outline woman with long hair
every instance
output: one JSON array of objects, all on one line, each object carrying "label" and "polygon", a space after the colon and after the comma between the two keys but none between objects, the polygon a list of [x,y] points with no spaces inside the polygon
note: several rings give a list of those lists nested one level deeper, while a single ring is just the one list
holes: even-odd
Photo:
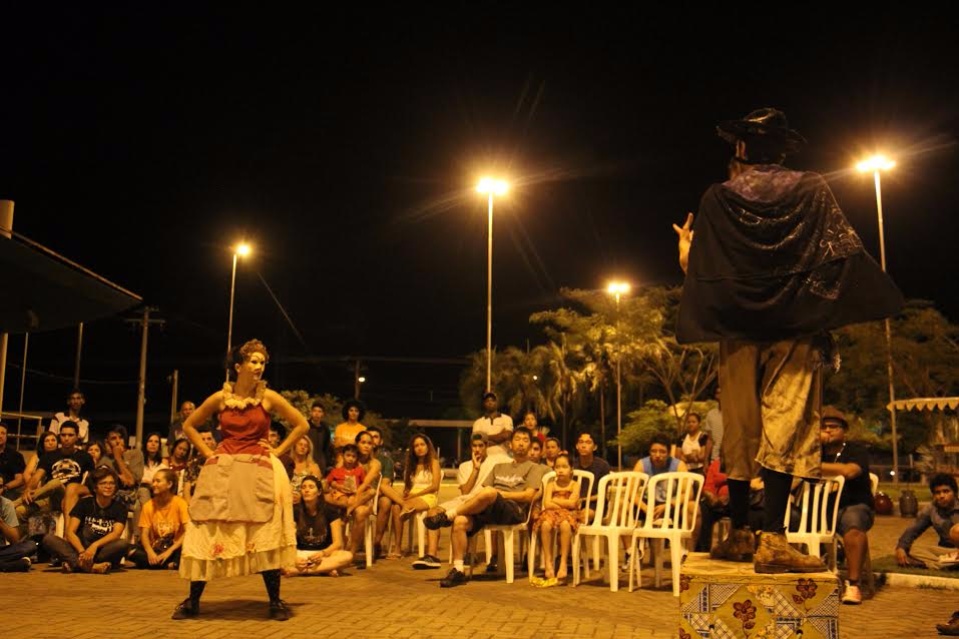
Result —
[{"label": "woman with long hair", "polygon": [[[294,566],[296,556],[296,536],[292,513],[292,493],[286,470],[280,459],[309,428],[304,416],[277,392],[267,389],[262,377],[269,356],[265,345],[258,340],[250,340],[231,353],[231,375],[236,381],[226,383],[191,414],[183,424],[185,434],[206,460],[199,474],[190,504],[191,521],[187,525],[181,556],[180,576],[191,581],[189,597],[177,606],[172,619],[183,619],[198,616],[199,602],[207,581],[211,579],[260,573],[269,595],[269,618],[284,621],[292,614],[280,597],[281,568]],[[268,441],[271,411],[294,426],[277,448],[271,448]],[[196,428],[216,414],[223,438],[214,451]]]},{"label": "woman with long hair", "polygon": [[403,502],[392,506],[394,549],[389,553],[388,558],[401,558],[400,553],[403,521],[414,513],[426,511],[436,506],[438,501],[437,497],[442,476],[439,462],[434,445],[425,434],[416,434],[410,439],[404,470],[404,479]]},{"label": "woman with long hair", "polygon": [[141,508],[152,498],[153,479],[159,469],[167,468],[162,452],[161,434],[157,432],[152,432],[143,439],[141,448],[144,462],[143,472],[138,489],[138,499]]},{"label": "woman with long hair", "polygon": [[24,481],[24,485],[27,485],[38,467],[39,461],[44,454],[55,451],[59,446],[58,435],[50,431],[45,431],[37,438],[36,455],[27,464],[23,474]]},{"label": "woman with long hair", "polygon": [[130,558],[137,567],[143,569],[177,569],[180,559],[180,551],[189,518],[186,501],[175,494],[178,479],[176,473],[168,468],[162,468],[155,472],[152,481],[152,498],[143,507],[139,521],[140,535],[140,545],[135,549]]},{"label": "woman with long hair", "polygon": [[320,472],[319,465],[314,461],[313,454],[313,445],[311,439],[305,435],[297,440],[293,447],[291,456],[293,463],[293,467],[291,481],[291,486],[294,496],[294,501],[296,501],[300,492],[300,485],[303,479],[308,476],[319,476]]},{"label": "woman with long hair", "polygon": [[350,564],[353,554],[344,549],[344,523],[340,515],[340,509],[325,502],[322,493],[321,483],[316,476],[308,475],[301,480],[301,499],[294,507],[294,519],[296,526],[296,541],[297,555],[295,567],[283,569],[286,576],[331,574],[338,577],[338,570]]}]

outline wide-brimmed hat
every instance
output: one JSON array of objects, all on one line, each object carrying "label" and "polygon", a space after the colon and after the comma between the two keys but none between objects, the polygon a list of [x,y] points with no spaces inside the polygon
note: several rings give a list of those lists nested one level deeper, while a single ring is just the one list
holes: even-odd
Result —
[{"label": "wide-brimmed hat", "polygon": [[798,151],[806,142],[805,138],[796,131],[790,128],[785,114],[778,109],[767,107],[752,111],[743,118],[738,120],[729,120],[721,122],[717,127],[717,132],[719,136],[731,144],[735,144],[738,140],[762,139],[781,142],[783,146],[783,151],[787,153]]}]

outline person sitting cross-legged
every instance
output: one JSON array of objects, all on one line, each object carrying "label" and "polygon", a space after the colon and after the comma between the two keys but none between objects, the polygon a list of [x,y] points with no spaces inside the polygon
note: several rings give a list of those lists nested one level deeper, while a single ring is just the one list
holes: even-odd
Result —
[{"label": "person sitting cross-legged", "polygon": [[169,468],[162,468],[155,473],[152,482],[152,498],[143,507],[139,519],[140,535],[140,545],[135,549],[130,558],[139,569],[176,569],[180,561],[180,551],[189,517],[187,502],[181,497],[174,494],[177,482],[177,474]]},{"label": "person sitting cross-legged", "polygon": [[[948,473],[938,473],[930,479],[929,484],[933,499],[932,503],[920,510],[914,523],[903,532],[898,541],[895,553],[898,564],[905,567],[942,569],[956,567],[955,560],[959,546],[959,502],[956,479]],[[933,528],[936,533],[936,544],[914,544],[928,528]]]},{"label": "person sitting cross-legged", "polygon": [[0,572],[24,572],[30,570],[31,562],[29,557],[35,554],[37,549],[37,543],[30,539],[23,539],[20,532],[18,519],[12,502],[4,497],[0,497]]},{"label": "person sitting cross-legged", "polygon": [[294,507],[294,518],[296,526],[297,556],[295,567],[283,569],[283,574],[287,576],[328,574],[332,576],[338,576],[338,570],[349,565],[353,557],[352,553],[344,549],[344,523],[341,517],[342,510],[326,502],[321,493],[321,482],[314,476],[306,476],[301,483],[301,499]]},{"label": "person sitting cross-legged", "polygon": [[112,567],[117,567],[126,554],[129,544],[121,537],[127,518],[127,508],[114,499],[119,481],[115,471],[106,467],[100,467],[93,472],[94,496],[81,499],[70,512],[64,539],[49,533],[43,540],[43,545],[50,554],[59,558],[64,572],[83,572],[103,574],[109,572]]},{"label": "person sitting cross-legged", "polygon": [[424,520],[425,527],[432,529],[448,526],[453,526],[452,537],[453,565],[446,577],[440,581],[440,587],[447,588],[465,583],[464,560],[469,538],[478,533],[486,524],[503,525],[515,525],[523,522],[527,517],[528,509],[538,495],[543,475],[549,470],[545,465],[535,464],[527,458],[532,435],[526,427],[517,427],[511,434],[512,462],[495,464],[483,484],[484,488],[478,492],[463,505],[451,510],[438,510]]}]

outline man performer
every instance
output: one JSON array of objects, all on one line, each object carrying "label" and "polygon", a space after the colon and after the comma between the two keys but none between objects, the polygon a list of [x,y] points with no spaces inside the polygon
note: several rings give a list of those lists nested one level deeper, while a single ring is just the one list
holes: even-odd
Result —
[{"label": "man performer", "polygon": [[[821,175],[784,168],[783,160],[806,142],[800,134],[789,128],[785,114],[770,107],[718,125],[718,135],[735,147],[728,181],[712,185],[702,197],[697,218],[690,212],[683,226],[672,225],[679,238],[679,261],[686,274],[678,319],[677,338],[680,343],[719,341],[720,350],[719,381],[723,391],[724,435],[722,455],[729,477],[730,513],[734,530],[726,541],[712,550],[714,558],[753,562],[757,573],[813,572],[825,569],[820,559],[801,554],[786,543],[783,523],[792,477],[819,478],[821,455],[818,418],[823,364],[831,358],[828,331],[849,324],[889,317],[902,307],[901,293],[866,252]],[[747,527],[749,481],[761,471],[765,486],[765,511],[759,545]]]}]

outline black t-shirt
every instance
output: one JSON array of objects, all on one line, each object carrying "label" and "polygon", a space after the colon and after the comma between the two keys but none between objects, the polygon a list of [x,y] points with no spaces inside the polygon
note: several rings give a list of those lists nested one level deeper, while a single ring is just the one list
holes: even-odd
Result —
[{"label": "black t-shirt", "polygon": [[313,550],[317,551],[325,549],[332,544],[332,538],[331,523],[340,518],[340,510],[327,504],[321,500],[316,515],[310,515],[302,501],[294,506],[294,518],[296,525],[297,549],[302,550]]},{"label": "black t-shirt", "polygon": [[21,453],[6,447],[0,454],[0,476],[4,483],[12,481],[16,475],[22,473],[25,469],[25,461]]},{"label": "black t-shirt", "polygon": [[871,489],[871,483],[869,473],[869,459],[868,450],[865,445],[854,442],[846,442],[838,456],[823,453],[822,461],[828,463],[853,463],[859,466],[862,470],[861,474],[853,479],[847,479],[844,485],[840,503],[841,509],[856,504],[865,504],[871,508],[875,507]]},{"label": "black t-shirt", "polygon": [[116,523],[127,524],[127,507],[115,500],[105,507],[99,505],[94,497],[87,497],[80,500],[69,515],[80,520],[80,525],[77,532],[85,547],[112,532]]},{"label": "black t-shirt", "polygon": [[46,482],[52,479],[59,479],[63,485],[80,482],[84,473],[93,473],[94,465],[92,458],[84,451],[76,450],[71,454],[67,454],[61,449],[44,454],[41,458],[38,467],[45,471]]}]

